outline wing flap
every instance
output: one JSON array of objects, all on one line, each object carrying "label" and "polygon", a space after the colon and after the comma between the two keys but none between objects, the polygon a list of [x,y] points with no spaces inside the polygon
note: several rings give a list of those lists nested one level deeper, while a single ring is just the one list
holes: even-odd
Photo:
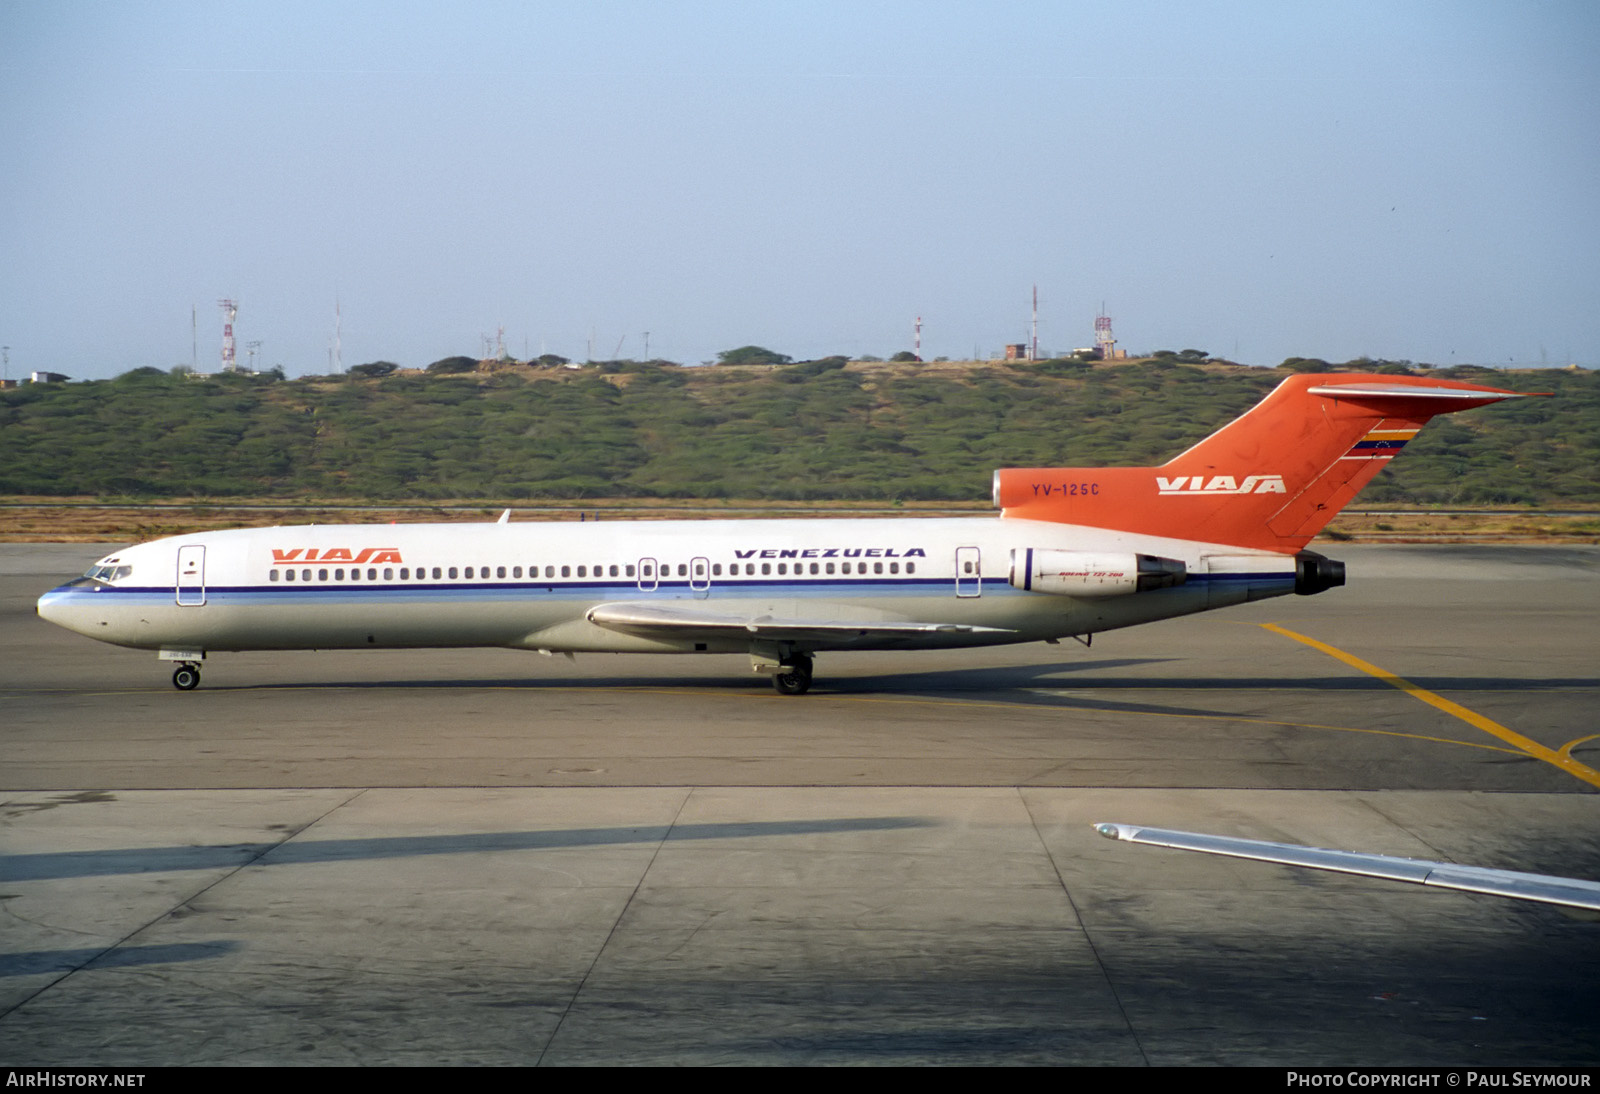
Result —
[{"label": "wing flap", "polygon": [[993,634],[1012,633],[1004,629],[962,624],[891,620],[846,620],[779,618],[768,615],[743,615],[720,613],[678,604],[615,603],[597,606],[586,613],[589,621],[600,627],[649,638],[734,637],[740,636],[769,641],[838,641],[853,638],[877,638],[945,634]]}]

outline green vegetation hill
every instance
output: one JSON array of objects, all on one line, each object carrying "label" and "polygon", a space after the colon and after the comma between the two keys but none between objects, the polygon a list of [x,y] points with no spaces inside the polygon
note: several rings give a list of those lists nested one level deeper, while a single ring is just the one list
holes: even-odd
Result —
[{"label": "green vegetation hill", "polygon": [[[294,380],[233,375],[193,378],[142,368],[110,381],[30,385],[0,392],[0,494],[52,496],[410,499],[739,498],[785,500],[978,500],[988,496],[991,469],[1001,466],[1143,465],[1162,462],[1248,408],[1284,376],[1281,370],[1163,360],[1095,365],[1070,360],[1029,363],[850,363],[836,358],[813,362],[685,369],[663,363],[612,362],[580,369],[497,365],[464,373],[411,371]],[[1468,368],[1432,372],[1527,391],[1554,391],[1555,398],[1520,400],[1437,421],[1364,493],[1362,501],[1409,504],[1586,506],[1600,505],[1600,374],[1575,370],[1496,371]]]}]

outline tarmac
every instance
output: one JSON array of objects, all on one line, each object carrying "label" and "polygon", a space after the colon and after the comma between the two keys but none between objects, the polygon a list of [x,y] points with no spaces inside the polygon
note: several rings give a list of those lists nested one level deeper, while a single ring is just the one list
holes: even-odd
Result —
[{"label": "tarmac", "polygon": [[0,1065],[328,1064],[943,1064],[1594,1065],[1600,1058],[1600,926],[1546,906],[1107,842],[1090,824],[1119,821],[1600,879],[1600,727],[1596,723],[1600,548],[1342,547],[1320,548],[1349,564],[1349,587],[1099,635],[1092,644],[819,657],[811,695],[780,697],[738,657],[540,656],[510,650],[245,654],[212,657],[199,691],[177,693],[154,654],[102,646],[37,620],[32,601],[111,547],[0,545]]}]

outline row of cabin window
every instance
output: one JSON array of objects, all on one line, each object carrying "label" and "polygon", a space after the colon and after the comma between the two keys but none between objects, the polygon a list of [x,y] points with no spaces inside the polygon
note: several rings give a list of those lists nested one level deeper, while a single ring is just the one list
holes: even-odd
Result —
[{"label": "row of cabin window", "polygon": [[[431,579],[455,579],[459,577],[487,579],[491,577],[490,566],[461,568],[453,567],[432,567]],[[320,568],[315,571],[317,581],[331,580],[346,581],[346,571],[342,568],[329,569]],[[405,581],[414,579],[410,567],[403,567],[398,570],[399,580]],[[428,568],[418,567],[415,571],[415,581],[429,580]],[[395,581],[395,569],[385,567],[382,571],[382,580]],[[312,581],[313,572],[309,567],[298,571],[301,581]],[[296,581],[296,571],[291,567],[283,570],[283,580]],[[348,576],[349,580],[358,581],[362,579],[360,568],[350,568]],[[523,566],[510,567],[510,576],[519,579],[523,577]],[[367,568],[366,580],[378,581],[378,568]],[[495,577],[507,578],[508,567],[500,566],[495,568]],[[545,566],[545,577],[556,577],[557,566]],[[280,581],[279,569],[269,570],[269,581]],[[571,566],[559,567],[561,577],[571,577]],[[538,567],[528,567],[528,577],[538,579]],[[577,576],[587,576],[588,566],[577,566]],[[636,569],[632,564],[625,566],[626,576],[633,577]],[[611,576],[619,576],[619,566],[614,564],[609,567]],[[604,566],[597,565],[593,568],[595,576],[603,576]]]},{"label": "row of cabin window", "polygon": [[[593,577],[636,577],[635,564],[593,566]],[[320,568],[315,571],[317,581],[337,581],[347,581],[345,568]],[[546,565],[543,570],[546,578],[574,576],[572,565]],[[431,579],[458,579],[458,567],[432,567]],[[835,574],[835,562],[809,563],[809,574]],[[298,571],[300,581],[313,581],[313,569],[305,568]],[[282,572],[284,581],[295,582],[297,570],[286,567]],[[429,580],[428,568],[417,567],[414,580]],[[656,578],[654,565],[642,565],[643,578]],[[410,567],[403,567],[398,572],[400,581],[413,580]],[[348,570],[348,580],[361,581],[363,575],[358,567]],[[481,579],[490,579],[490,567],[476,567],[476,576]],[[876,561],[871,564],[873,574],[885,574],[885,562]],[[367,568],[366,581],[380,580],[378,568]],[[382,581],[395,581],[395,569],[383,568]],[[888,574],[900,574],[900,564],[897,560],[887,563]],[[757,563],[744,563],[744,574],[754,576],[757,572]],[[776,564],[776,574],[783,576],[789,573],[788,563],[780,562]],[[475,567],[464,567],[460,576],[468,580],[475,577]],[[759,563],[761,575],[773,574],[773,563]],[[677,576],[689,577],[689,564],[678,563]],[[589,566],[579,565],[575,567],[577,578],[588,577]],[[523,566],[510,567],[510,578],[523,578]],[[868,574],[868,562],[855,563],[855,573]],[[723,567],[720,562],[711,565],[711,576],[722,576]],[[705,577],[705,563],[695,563],[694,576]],[[493,577],[507,578],[507,566],[497,566]],[[729,564],[729,576],[740,576],[740,563]],[[269,571],[269,581],[280,581],[280,569],[274,568]],[[843,574],[852,574],[852,562],[839,563]],[[794,563],[794,575],[805,574],[805,563]],[[531,565],[527,572],[529,578],[539,578],[539,568]],[[660,567],[662,578],[670,576],[672,567],[668,564]],[[915,574],[915,563],[907,562],[904,569],[907,574]]]},{"label": "row of cabin window", "polygon": [[[902,564],[897,561],[884,562],[875,560],[871,565],[871,572],[875,574],[900,574]],[[835,574],[835,563],[830,561],[825,563],[809,562],[809,574],[816,575],[820,573]],[[862,575],[869,573],[867,561],[854,563],[854,572]],[[744,574],[754,576],[757,572],[757,563],[744,563]],[[776,573],[781,576],[789,573],[788,564],[780,561],[776,566]],[[852,562],[846,561],[839,564],[841,574],[852,574]],[[795,575],[805,575],[807,564],[796,562],[793,569]],[[760,566],[760,574],[769,575],[773,572],[771,563],[762,562]],[[732,563],[729,568],[730,576],[740,576],[739,563]],[[915,574],[915,563],[905,562],[906,574]],[[720,563],[712,566],[714,576],[721,574]]]}]

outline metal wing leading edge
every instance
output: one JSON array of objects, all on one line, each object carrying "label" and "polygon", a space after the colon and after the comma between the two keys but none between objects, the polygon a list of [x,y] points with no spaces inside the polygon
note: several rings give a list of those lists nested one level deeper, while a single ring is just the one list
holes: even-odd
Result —
[{"label": "metal wing leading edge", "polygon": [[1600,912],[1600,883],[1583,880],[1417,859],[1361,853],[1114,823],[1099,823],[1093,826],[1100,835],[1116,840],[1373,877],[1523,900],[1537,901]]}]

